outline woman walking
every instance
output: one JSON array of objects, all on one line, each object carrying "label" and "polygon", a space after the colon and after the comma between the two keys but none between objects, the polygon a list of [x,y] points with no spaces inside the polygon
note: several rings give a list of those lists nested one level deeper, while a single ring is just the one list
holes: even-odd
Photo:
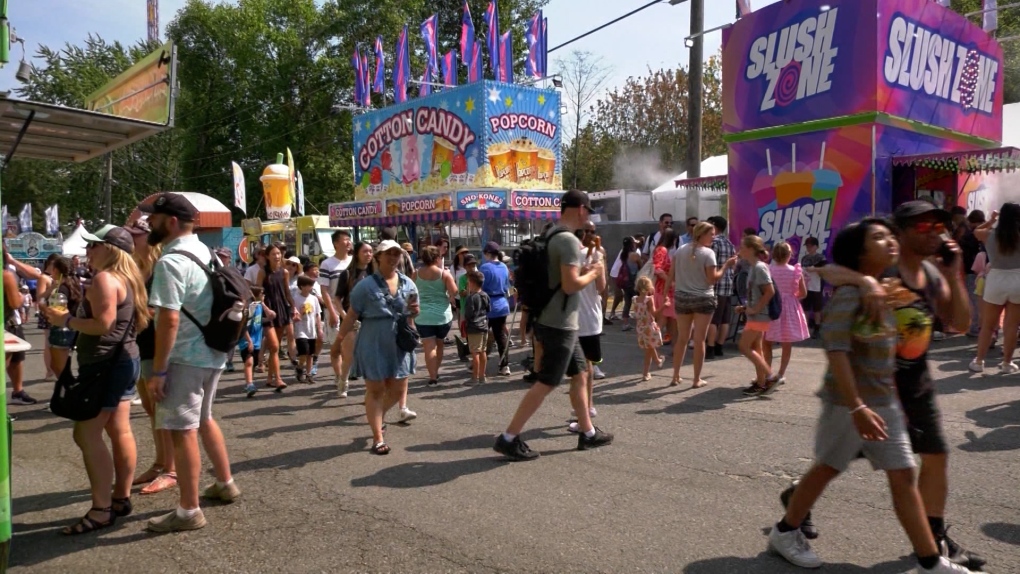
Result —
[{"label": "woman walking", "polygon": [[[79,521],[63,529],[64,535],[76,535],[112,526],[117,518],[129,515],[132,511],[130,492],[136,464],[136,446],[130,423],[130,402],[134,395],[139,373],[139,351],[136,341],[136,330],[144,330],[151,321],[144,282],[132,257],[134,242],[130,233],[121,227],[111,227],[93,235],[85,234],[90,263],[95,272],[76,317],[46,308],[49,321],[54,325],[63,325],[79,333],[77,344],[79,375],[84,378],[101,373],[105,376],[106,391],[100,414],[91,420],[75,423],[73,437],[82,453],[91,487],[92,507]],[[104,430],[112,444],[112,456],[103,439]]]},{"label": "woman walking", "polygon": [[266,267],[259,272],[256,283],[264,289],[264,307],[275,313],[271,328],[264,332],[263,351],[267,358],[267,386],[279,392],[288,386],[282,379],[279,353],[281,342],[286,337],[289,355],[293,359],[297,358],[296,342],[293,330],[293,321],[298,318],[291,291],[289,287],[291,278],[289,273],[284,267],[283,253],[278,245],[272,245],[266,248]]},{"label": "woman walking", "polygon": [[699,222],[692,232],[692,241],[678,249],[671,264],[672,271],[668,276],[665,289],[669,297],[665,304],[672,307],[677,321],[677,336],[674,342],[673,359],[673,376],[670,386],[678,386],[682,380],[679,375],[689,341],[693,339],[693,365],[694,375],[692,388],[697,389],[708,384],[701,377],[706,351],[706,339],[708,328],[717,305],[714,287],[728,269],[736,265],[736,257],[730,258],[721,266],[717,266],[716,255],[711,246],[715,236],[715,226],[708,222]]},{"label": "woman walking", "polygon": [[[335,295],[340,304],[339,314],[342,322],[350,308],[350,296],[355,286],[365,277],[374,273],[373,262],[373,249],[370,243],[359,241],[353,247],[354,259],[350,266],[341,273],[338,278],[337,289]],[[347,398],[348,393],[350,376],[354,355],[354,348],[360,326],[357,322],[352,328],[352,334],[344,339],[336,338],[330,350],[331,363],[336,375],[336,384],[340,398]]]},{"label": "woman walking", "polygon": [[406,395],[408,377],[413,371],[414,351],[405,351],[398,346],[398,334],[403,321],[413,319],[419,312],[418,292],[413,281],[396,270],[404,254],[399,244],[392,240],[383,240],[375,249],[376,272],[357,284],[350,296],[350,306],[337,337],[343,340],[353,331],[357,322],[362,321],[355,345],[355,360],[365,379],[366,389],[365,408],[373,439],[372,454],[385,455],[391,451],[383,436],[383,421],[386,413]]},{"label": "woman walking", "polygon": [[1009,202],[1002,205],[1001,213],[993,210],[990,220],[976,229],[974,234],[984,244],[990,267],[984,281],[982,323],[978,343],[977,356],[970,366],[970,371],[979,372],[984,371],[984,359],[991,344],[993,331],[998,328],[999,318],[1005,310],[1003,326],[1003,359],[999,369],[1000,374],[1009,375],[1020,373],[1020,366],[1013,362],[1013,355],[1016,347],[1020,322],[1020,204]]},{"label": "woman walking", "polygon": [[[637,247],[637,243],[633,237],[624,237],[623,246],[619,259],[620,267],[615,278],[615,283],[618,290],[623,295],[616,295],[623,299],[622,318],[624,322],[621,331],[628,331],[633,328],[630,323],[633,302],[636,294],[635,287],[638,273],[641,266],[641,257]],[[618,300],[614,298],[613,310],[614,316]]]},{"label": "woman walking", "polygon": [[450,301],[459,293],[451,273],[441,268],[442,259],[438,248],[434,246],[426,246],[419,255],[423,266],[418,271],[415,284],[420,295],[420,304],[421,312],[415,320],[422,342],[428,377],[427,386],[437,386],[444,353],[444,339],[448,336],[453,318]]},{"label": "woman walking", "polygon": [[744,391],[745,395],[753,396],[761,393],[766,394],[774,390],[778,380],[771,375],[770,368],[764,356],[762,341],[771,321],[768,311],[769,300],[778,295],[774,288],[768,266],[764,261],[769,256],[761,238],[755,234],[742,238],[739,257],[748,264],[747,294],[748,300],[736,309],[738,313],[746,314],[747,319],[738,345],[740,351],[755,367],[756,377],[754,382]]},{"label": "woman walking", "polygon": [[672,268],[672,261],[669,251],[676,242],[676,235],[671,227],[663,231],[652,255],[652,260],[654,268],[655,286],[655,305],[659,312],[658,320],[664,335],[664,343],[668,345],[674,340],[675,312],[671,303],[666,302],[672,298],[672,293],[667,293],[666,284],[671,276]]},{"label": "woman walking", "polygon": [[782,351],[780,366],[777,374],[778,384],[785,383],[785,373],[791,359],[793,344],[807,339],[811,336],[806,317],[800,300],[807,296],[807,288],[800,264],[794,266],[789,264],[792,254],[791,246],[783,240],[773,246],[770,273],[778,289],[782,302],[782,312],[779,319],[770,322],[768,330],[765,335],[764,350],[765,358],[771,369],[773,354],[773,343],[780,343]]}]

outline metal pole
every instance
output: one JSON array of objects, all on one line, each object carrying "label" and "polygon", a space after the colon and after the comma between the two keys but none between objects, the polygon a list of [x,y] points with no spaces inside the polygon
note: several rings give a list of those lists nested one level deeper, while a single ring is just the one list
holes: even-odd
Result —
[{"label": "metal pole", "polygon": [[[688,149],[687,178],[697,178],[701,176],[700,168],[702,151],[703,65],[704,0],[691,0],[691,13],[690,34],[694,44],[690,48],[689,74],[688,135]],[[688,217],[700,217],[700,190],[688,187],[686,194],[686,215]]]},{"label": "metal pole", "polygon": [[107,224],[112,224],[112,170],[113,166],[112,159],[112,152],[107,154],[106,155],[106,175],[104,185],[104,218]]}]

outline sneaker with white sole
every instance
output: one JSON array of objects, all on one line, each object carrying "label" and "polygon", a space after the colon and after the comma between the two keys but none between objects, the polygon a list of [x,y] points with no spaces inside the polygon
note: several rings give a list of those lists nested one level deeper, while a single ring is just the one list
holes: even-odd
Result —
[{"label": "sneaker with white sole", "polygon": [[502,376],[510,376],[511,372],[508,366],[504,366],[506,367],[502,367],[499,371],[499,375]]},{"label": "sneaker with white sole", "polygon": [[38,401],[30,396],[28,393],[23,390],[22,391],[13,393],[8,401],[8,405],[35,405]]},{"label": "sneaker with white sole", "polygon": [[172,532],[192,530],[196,530],[205,527],[207,523],[202,510],[198,509],[195,515],[190,518],[179,518],[176,509],[164,515],[150,519],[147,525],[147,530],[154,532]]},{"label": "sneaker with white sole", "polygon": [[971,372],[980,373],[984,372],[984,361],[980,361],[976,359],[969,364],[968,368]]},{"label": "sneaker with white sole", "polygon": [[407,423],[417,418],[417,412],[413,411],[406,407],[400,409],[399,422],[403,423]]},{"label": "sneaker with white sole", "polygon": [[1003,362],[1000,366],[1000,373],[1003,375],[1012,375],[1020,373],[1020,366],[1013,362]]},{"label": "sneaker with white sole", "polygon": [[601,380],[606,378],[606,375],[596,364],[593,368],[593,378],[596,380]]},{"label": "sneaker with white sole", "polygon": [[769,535],[769,549],[776,552],[792,564],[804,568],[820,568],[823,562],[814,552],[800,529],[795,529],[785,533],[779,531],[778,525],[774,525]]},{"label": "sneaker with white sole", "polygon": [[231,482],[222,486],[215,482],[206,488],[201,497],[212,500],[218,500],[229,503],[234,501],[242,494],[236,482]]},{"label": "sneaker with white sole", "polygon": [[339,398],[347,398],[348,396],[349,383],[345,381],[341,381],[338,377],[335,381],[337,387]]},{"label": "sneaker with white sole", "polygon": [[918,574],[961,574],[975,572],[965,567],[954,563],[953,563],[944,556],[939,559],[938,565],[930,569],[925,569],[919,565],[915,571]]}]

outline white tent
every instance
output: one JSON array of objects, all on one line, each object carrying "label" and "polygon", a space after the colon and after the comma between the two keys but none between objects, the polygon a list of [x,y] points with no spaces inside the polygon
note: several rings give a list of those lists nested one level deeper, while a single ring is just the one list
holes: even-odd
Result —
[{"label": "white tent", "polygon": [[[701,173],[700,177],[706,177],[723,176],[728,175],[728,155],[721,155],[708,158],[701,163]],[[652,190],[653,192],[670,191],[677,191],[675,181],[679,179],[687,179],[687,172],[683,172],[671,178],[658,187]]]},{"label": "white tent", "polygon": [[62,245],[63,254],[68,257],[77,255],[82,257],[86,255],[85,250],[86,246],[86,242],[83,237],[86,230],[83,224],[79,223],[72,233],[65,239]]},{"label": "white tent", "polygon": [[[653,215],[657,218],[660,214],[667,213],[673,214],[676,220],[686,216],[686,207],[687,189],[677,189],[676,180],[687,179],[686,171],[670,179],[657,188],[653,190]],[[713,215],[724,215],[721,201],[724,193],[704,191],[699,192],[699,207],[697,217],[702,220]],[[700,178],[728,175],[728,155],[710,157],[702,162]]]}]

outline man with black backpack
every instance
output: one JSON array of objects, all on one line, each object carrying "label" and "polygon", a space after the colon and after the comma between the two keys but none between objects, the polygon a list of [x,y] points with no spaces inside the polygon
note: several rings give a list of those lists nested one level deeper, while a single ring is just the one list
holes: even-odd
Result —
[{"label": "man with black backpack", "polygon": [[570,376],[570,399],[578,420],[578,451],[611,444],[614,436],[592,426],[583,375],[588,367],[578,339],[580,291],[605,273],[602,261],[584,266],[580,241],[574,235],[589,219],[591,208],[587,193],[571,189],[561,197],[561,215],[559,224],[538,237],[527,247],[522,247],[518,272],[518,288],[522,301],[538,317],[534,328],[535,338],[537,381],[524,396],[507,430],[498,437],[493,449],[514,461],[532,460],[538,457],[519,436],[527,422],[541,406],[546,397],[560,384],[565,376]]},{"label": "man with black backpack", "polygon": [[[140,206],[140,210],[149,214],[149,244],[163,244],[163,254],[154,267],[150,304],[156,311],[155,353],[152,376],[147,382],[150,394],[156,399],[155,421],[157,428],[170,430],[174,442],[180,501],[176,511],[149,520],[149,531],[164,532],[200,529],[207,524],[199,505],[199,482],[202,469],[198,444],[199,434],[213,466],[216,481],[203,492],[205,498],[231,502],[241,494],[233,479],[223,436],[211,412],[219,378],[225,364],[226,350],[235,345],[242,325],[250,293],[242,276],[231,266],[223,267],[193,232],[196,213],[189,201],[179,194],[163,193],[152,204]],[[231,331],[235,319],[237,333]]]}]

